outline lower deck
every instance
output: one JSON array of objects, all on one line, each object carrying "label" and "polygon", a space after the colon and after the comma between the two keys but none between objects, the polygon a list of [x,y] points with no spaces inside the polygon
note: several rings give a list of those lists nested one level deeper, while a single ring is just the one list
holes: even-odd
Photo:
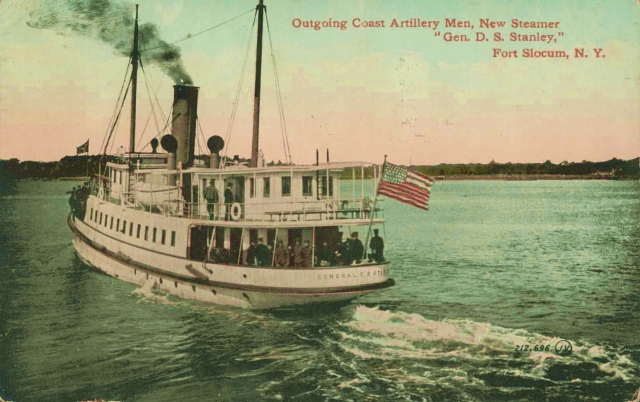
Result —
[{"label": "lower deck", "polygon": [[348,266],[298,267],[269,267],[223,263],[172,256],[121,242],[105,233],[88,226],[85,222],[70,215],[68,221],[73,237],[73,243],[81,259],[86,263],[114,277],[142,286],[152,287],[183,298],[247,308],[271,308],[312,303],[346,301],[377,290],[393,286],[393,280],[388,278],[388,263],[376,263],[365,261]]}]

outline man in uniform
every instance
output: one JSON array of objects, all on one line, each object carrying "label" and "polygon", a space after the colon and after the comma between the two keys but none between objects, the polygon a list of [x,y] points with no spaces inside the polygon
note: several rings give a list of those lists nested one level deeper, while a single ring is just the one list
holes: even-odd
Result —
[{"label": "man in uniform", "polygon": [[293,249],[293,263],[296,268],[302,268],[304,263],[304,260],[302,252],[302,247],[300,244],[300,240],[296,240]]},{"label": "man in uniform", "polygon": [[303,267],[308,268],[312,267],[312,250],[309,244],[309,240],[304,240],[304,245],[302,248]]},{"label": "man in uniform", "polygon": [[336,253],[337,260],[338,265],[350,265],[352,261],[351,253],[350,248],[351,239],[348,238],[343,242],[338,243],[338,247]]},{"label": "man in uniform", "polygon": [[232,183],[228,182],[227,187],[224,192],[224,201],[226,209],[226,219],[227,221],[231,220],[231,207],[234,201],[234,197],[232,189]]},{"label": "man in uniform", "polygon": [[364,251],[364,247],[362,243],[358,238],[358,232],[353,232],[351,236],[350,253],[352,258],[356,263],[360,263],[363,257]]},{"label": "man in uniform", "polygon": [[369,245],[372,251],[372,256],[375,262],[384,262],[383,249],[384,251],[384,242],[382,238],[378,235],[379,231],[377,228],[373,230],[374,235],[371,240]]},{"label": "man in uniform", "polygon": [[323,240],[322,246],[318,252],[317,256],[318,260],[318,265],[323,266],[333,266],[335,261],[334,255],[329,248],[326,240]]},{"label": "man in uniform", "polygon": [[246,265],[256,265],[256,246],[254,241],[250,241],[250,245],[246,252]]},{"label": "man in uniform", "polygon": [[259,238],[257,246],[255,248],[255,253],[256,261],[258,266],[270,266],[270,260],[269,256],[270,252],[266,245],[264,245],[263,238]]},{"label": "man in uniform", "polygon": [[209,220],[215,220],[215,207],[217,203],[218,205],[219,199],[219,195],[218,191],[215,186],[215,180],[211,179],[209,182],[209,186],[205,188],[203,195],[207,202],[207,209],[209,216]]},{"label": "man in uniform", "polygon": [[289,258],[287,250],[284,246],[282,241],[281,240],[277,242],[277,246],[275,250],[275,266],[278,267],[288,267],[289,265]]}]

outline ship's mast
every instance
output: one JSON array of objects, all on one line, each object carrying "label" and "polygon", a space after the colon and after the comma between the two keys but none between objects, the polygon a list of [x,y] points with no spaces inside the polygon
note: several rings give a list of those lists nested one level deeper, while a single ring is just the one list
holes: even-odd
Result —
[{"label": "ship's mast", "polygon": [[129,151],[131,155],[135,152],[135,137],[136,119],[137,85],[137,75],[139,55],[138,46],[138,5],[136,5],[136,14],[134,30],[133,47],[131,56],[132,70],[131,81],[132,79],[131,106],[130,140],[130,146]]},{"label": "ship's mast", "polygon": [[259,0],[259,4],[257,5],[258,17],[258,33],[257,38],[256,61],[255,87],[254,96],[254,105],[253,130],[251,160],[250,167],[257,167],[258,154],[259,150],[259,128],[260,106],[261,76],[262,52],[263,22],[263,16],[265,7],[263,4],[263,0]]}]

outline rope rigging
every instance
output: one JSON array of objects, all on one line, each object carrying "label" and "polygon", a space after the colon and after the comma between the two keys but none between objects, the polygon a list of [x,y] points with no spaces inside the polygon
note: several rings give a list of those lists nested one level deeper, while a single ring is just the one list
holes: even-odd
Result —
[{"label": "rope rigging", "polygon": [[[239,82],[236,92],[233,104],[233,107],[230,119],[229,126],[228,126],[224,141],[225,145],[225,149],[228,150],[230,143],[230,137],[233,126],[235,119],[236,114],[243,81],[244,81],[246,66],[252,41],[252,35],[256,20],[257,16],[257,10],[256,8],[253,22],[249,36],[249,40],[247,45]],[[222,167],[226,166],[226,162],[228,157],[225,153],[222,163]]]},{"label": "rope rigging", "polygon": [[[116,101],[116,105],[113,112],[108,125],[100,147],[100,153],[106,154],[106,150],[108,146],[104,144],[106,140],[108,145],[108,138],[110,139],[113,132],[114,118],[115,120],[116,115],[120,113],[122,106],[120,106],[120,111],[118,108],[118,103],[120,103],[120,100],[123,95],[124,86],[127,81],[127,78],[129,74],[129,70],[131,63],[131,58],[129,58],[129,62],[126,69],[121,87],[118,97]],[[124,92],[125,99],[129,88],[127,85],[127,89]],[[129,85],[131,81],[129,78]],[[104,146],[104,153],[102,151]]]},{"label": "rope rigging", "polygon": [[[171,43],[172,45],[203,34],[237,19],[253,11],[254,17],[249,36],[238,84],[235,95],[231,114],[224,141],[226,150],[230,149],[230,141],[237,115],[240,97],[247,67],[252,41],[252,37],[256,24],[258,9],[253,7],[252,9],[214,26]],[[153,116],[157,132],[154,138],[159,138],[171,123],[171,109],[168,115],[165,115],[159,100],[157,91],[152,83],[148,82],[152,79],[147,73],[141,56],[139,60],[145,81],[145,85],[150,102],[151,110],[138,141],[136,149],[143,151],[148,148],[151,142],[146,142],[144,146],[140,148],[150,121]],[[289,164],[293,164],[292,160],[279,77],[267,11],[265,6],[265,16],[271,54],[271,64],[273,69],[274,79],[285,161]],[[125,83],[131,67],[132,55],[129,60],[118,98],[107,129],[100,148],[103,154],[102,161],[108,150],[112,151],[115,144],[115,138],[114,134],[119,124],[121,113],[133,78],[129,79],[125,90]],[[198,117],[197,120],[197,128],[200,132],[197,141],[198,148],[201,155],[204,150],[201,140],[206,144],[206,140]],[[161,130],[158,124],[159,115],[166,123]],[[164,46],[158,46],[153,48],[141,49],[140,55],[146,52]],[[222,159],[222,167],[226,166],[229,156],[225,155]],[[160,86],[164,77],[164,73],[158,85]],[[159,109],[156,113],[156,104]]]},{"label": "rope rigging", "polygon": [[274,53],[273,47],[268,16],[267,10],[265,7],[265,17],[267,24],[267,28],[271,53],[272,65],[274,74],[274,78],[278,104],[282,134],[285,157],[289,164],[293,165],[286,126],[286,122],[285,118],[278,72],[277,72],[275,52]]},{"label": "rope rigging", "polygon": [[[212,27],[199,32],[195,34],[189,34],[184,38],[168,44],[168,45],[172,45],[188,40],[219,27],[254,11],[254,7],[248,11],[230,19],[223,22]],[[161,45],[163,46],[158,46],[150,48],[145,49],[140,53],[165,47],[167,45]]]}]

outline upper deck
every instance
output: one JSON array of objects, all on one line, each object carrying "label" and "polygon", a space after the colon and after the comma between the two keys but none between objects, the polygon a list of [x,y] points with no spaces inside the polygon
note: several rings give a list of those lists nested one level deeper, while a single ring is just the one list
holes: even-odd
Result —
[{"label": "upper deck", "polygon": [[[314,165],[265,166],[250,168],[242,164],[232,164],[219,168],[211,168],[199,165],[186,169],[167,169],[167,154],[151,154],[137,158],[131,167],[125,157],[121,162],[110,162],[100,184],[94,187],[93,193],[106,201],[127,207],[164,215],[199,220],[225,222],[229,225],[255,223],[294,226],[355,225],[367,223],[372,219],[375,223],[383,222],[383,205],[379,199],[374,207],[375,190],[381,166],[363,162],[349,163],[326,163]],[[218,196],[216,202],[210,198],[216,192]],[[212,184],[216,191],[206,190]]]}]

